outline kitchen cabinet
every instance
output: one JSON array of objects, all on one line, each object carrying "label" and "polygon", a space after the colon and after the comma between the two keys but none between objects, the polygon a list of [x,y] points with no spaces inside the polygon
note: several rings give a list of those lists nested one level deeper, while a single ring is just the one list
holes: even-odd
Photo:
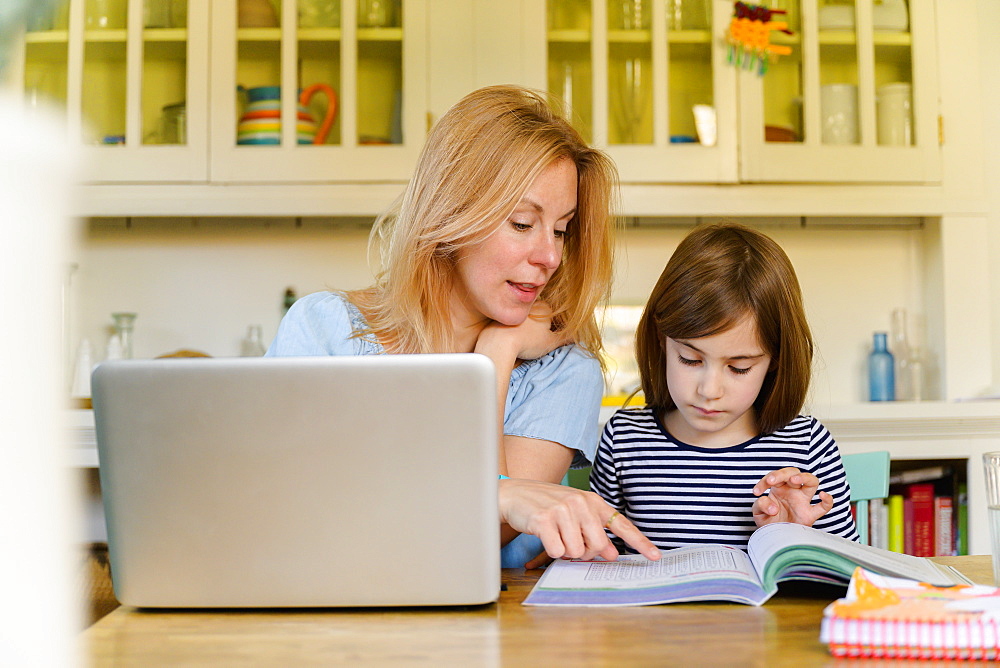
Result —
[{"label": "kitchen cabinet", "polygon": [[[791,52],[768,61],[766,73],[729,62],[737,53],[726,40],[735,5],[727,0],[526,0],[511,8],[519,22],[498,18],[490,3],[413,0],[325,3],[320,0],[218,0],[210,4],[185,0],[69,0],[51,21],[33,25],[25,36],[23,90],[29,104],[49,97],[67,110],[71,142],[83,145],[89,183],[263,183],[280,184],[404,182],[410,174],[433,114],[431,86],[448,88],[449,77],[465,88],[508,80],[547,89],[562,102],[586,137],[612,155],[626,184],[841,183],[936,184],[941,178],[934,0],[771,0],[786,10],[791,35],[771,30],[769,40]],[[286,94],[274,97],[282,128],[275,145],[253,144],[252,127],[275,119],[242,117],[248,107],[240,90],[276,86]],[[896,146],[879,130],[890,90],[895,88],[907,130]],[[295,127],[320,122],[333,105],[332,126],[321,142],[300,144]],[[701,145],[693,111],[696,104],[714,111],[715,143]],[[830,130],[836,91],[847,96],[848,133]],[[446,59],[433,59],[429,35],[463,45]],[[334,96],[316,94],[299,110],[294,92],[314,84],[328,84]],[[248,12],[254,5],[271,11],[264,19]],[[372,3],[388,9],[382,15],[368,16]],[[903,14],[884,14],[889,6],[903,9]],[[521,54],[510,53],[511,44],[525,47]]]},{"label": "kitchen cabinet", "polygon": [[[645,0],[548,0],[547,15],[526,16],[525,31],[544,24],[546,87],[568,107],[587,137],[614,157],[625,183],[938,183],[941,176],[934,0],[772,0],[771,7],[784,9],[791,34],[770,30],[768,41],[790,52],[775,58],[749,58],[726,41],[732,25],[764,25],[760,22],[734,22],[734,3],[724,0],[680,0],[662,3]],[[698,104],[715,111],[715,145],[701,145],[693,109]]]},{"label": "kitchen cabinet", "polygon": [[[29,105],[50,101],[66,110],[70,143],[82,145],[88,183],[169,183],[302,182],[405,180],[410,173],[426,131],[425,31],[426,9],[423,0],[327,3],[318,0],[190,2],[186,0],[68,0],[53,17],[32,24],[24,37],[23,92]],[[244,89],[279,87],[272,104],[245,117]],[[326,95],[314,95],[299,109],[297,91],[313,84],[329,85]],[[321,141],[316,125],[328,114],[333,123]],[[306,143],[300,142],[296,130],[305,128]],[[379,5],[382,13],[358,12]],[[279,127],[278,133],[249,132]]]},{"label": "kitchen cabinet", "polygon": [[207,119],[208,115],[208,3],[172,2],[178,21],[145,26],[142,0],[72,0],[61,4],[54,14],[30,26],[24,38],[23,76],[25,101],[30,105],[51,105],[65,110],[69,144],[81,146],[89,180],[109,182],[150,181],[177,182],[206,180],[208,173]]},{"label": "kitchen cabinet", "polygon": [[[549,0],[546,16],[529,19],[529,25],[546,25],[546,88],[563,103],[587,139],[606,150],[617,163],[623,183],[668,182],[732,183],[738,181],[737,90],[738,69],[725,63],[726,51],[714,39],[723,29],[720,11],[710,12],[704,3],[687,3],[701,8],[700,16],[688,22],[671,19],[668,2],[588,0]],[[698,103],[715,110],[716,140],[711,147],[698,144],[692,107]]]},{"label": "kitchen cabinet", "polygon": [[[286,1],[279,6],[279,27],[239,27],[237,0],[216,0],[212,12],[212,40],[219,45],[212,50],[211,142],[211,180],[221,182],[405,181],[410,176],[426,132],[426,3],[422,0],[339,2],[340,14],[328,22],[309,20],[307,8],[327,4],[316,0]],[[279,146],[241,144],[238,137],[240,107],[238,89],[280,85],[282,91],[307,89],[314,84],[327,84],[334,95],[304,108],[319,124],[332,103],[337,108],[326,140],[308,145],[296,141],[297,96],[281,95],[282,135]]]}]

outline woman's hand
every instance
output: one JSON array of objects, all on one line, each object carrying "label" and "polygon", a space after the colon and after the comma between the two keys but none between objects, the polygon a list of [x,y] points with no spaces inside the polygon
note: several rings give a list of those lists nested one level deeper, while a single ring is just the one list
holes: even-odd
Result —
[{"label": "woman's hand", "polygon": [[[813,474],[801,471],[793,466],[770,472],[753,487],[753,494],[758,497],[753,504],[752,513],[758,527],[775,522],[790,522],[810,526],[829,511],[833,505],[833,497],[825,492],[819,492],[820,502],[812,505],[812,500],[818,488],[818,478]],[[770,488],[766,496],[761,495]]]},{"label": "woman's hand", "polygon": [[596,494],[556,484],[524,479],[500,480],[499,489],[500,519],[518,531],[535,535],[540,538],[547,554],[553,558],[590,559],[597,556],[614,561],[619,554],[605,532],[606,527],[650,560],[659,560],[660,552],[626,517],[612,508]]},{"label": "woman's hand", "polygon": [[478,337],[475,352],[483,353],[495,360],[507,358],[527,360],[536,359],[563,345],[569,344],[571,340],[559,331],[553,331],[553,321],[550,307],[543,302],[539,301],[534,304],[528,317],[520,324],[510,326],[492,322],[485,327]]}]

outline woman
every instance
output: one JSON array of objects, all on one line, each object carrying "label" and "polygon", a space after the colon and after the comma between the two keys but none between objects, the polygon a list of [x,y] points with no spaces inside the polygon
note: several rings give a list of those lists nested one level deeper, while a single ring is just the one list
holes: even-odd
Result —
[{"label": "woman", "polygon": [[[592,495],[560,487],[552,489],[528,481],[559,482],[574,461],[583,466],[592,461],[597,441],[597,417],[603,385],[599,354],[601,343],[593,309],[607,297],[611,282],[614,232],[609,209],[617,175],[608,157],[586,145],[571,126],[551,110],[539,94],[517,86],[494,86],[472,92],[446,113],[431,132],[409,185],[390,210],[376,221],[371,238],[381,247],[382,267],[371,288],[344,293],[320,292],[297,301],[282,322],[268,355],[316,355],[475,352],[489,356],[496,365],[501,433],[498,466],[501,474],[518,480],[501,481],[503,566],[521,566],[544,546],[550,556],[590,556],[610,549],[601,527],[625,522]],[[517,537],[518,530],[540,535]]]}]

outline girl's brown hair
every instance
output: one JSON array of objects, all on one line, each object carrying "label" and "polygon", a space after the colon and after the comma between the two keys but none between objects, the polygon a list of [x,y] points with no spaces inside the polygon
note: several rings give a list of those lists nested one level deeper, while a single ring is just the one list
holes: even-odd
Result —
[{"label": "girl's brown hair", "polygon": [[643,312],[636,335],[636,350],[642,388],[648,406],[661,410],[675,409],[666,381],[665,338],[693,339],[725,332],[748,316],[754,318],[760,344],[771,357],[771,364],[754,405],[758,428],[762,434],[771,433],[789,423],[801,410],[809,386],[814,345],[803,307],[801,292],[792,264],[785,253],[772,239],[753,229],[732,222],[697,227],[681,241],[658,280]]},{"label": "girl's brown hair", "polygon": [[412,180],[391,209],[377,220],[371,238],[381,253],[381,268],[373,287],[347,295],[365,312],[373,334],[399,352],[451,352],[454,346],[448,307],[458,249],[478,243],[499,229],[539,174],[557,159],[569,159],[575,164],[578,176],[577,212],[570,223],[560,265],[540,295],[568,336],[600,360],[601,338],[594,311],[610,294],[615,233],[612,209],[617,191],[617,172],[609,157],[587,145],[575,129],[549,106],[542,94],[522,87],[506,85],[481,88],[462,99],[441,118],[428,137]]}]

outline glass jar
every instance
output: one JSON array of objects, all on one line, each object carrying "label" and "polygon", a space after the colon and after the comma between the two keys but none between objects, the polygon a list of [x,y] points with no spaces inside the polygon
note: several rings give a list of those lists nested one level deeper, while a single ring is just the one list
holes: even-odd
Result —
[{"label": "glass jar", "polygon": [[121,359],[133,359],[133,336],[134,324],[138,314],[126,312],[119,312],[111,314],[114,321],[115,334],[118,338],[120,345]]}]

